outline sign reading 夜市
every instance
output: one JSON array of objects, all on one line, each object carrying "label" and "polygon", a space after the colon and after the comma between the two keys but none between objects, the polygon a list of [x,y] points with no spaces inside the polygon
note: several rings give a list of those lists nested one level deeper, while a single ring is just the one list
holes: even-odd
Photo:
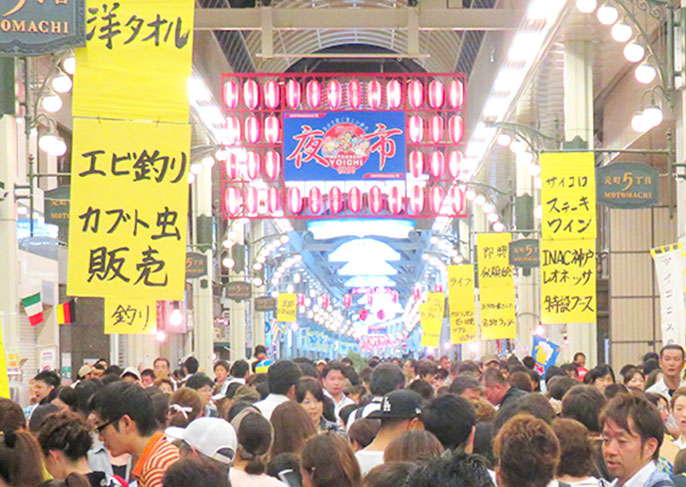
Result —
[{"label": "sign reading \u591c\u5e02", "polygon": [[0,3],[0,54],[8,54],[16,56],[25,55],[39,55],[60,50],[64,48],[82,46],[86,44],[85,19],[85,0],[6,0]]},{"label": "sign reading \u591c\u5e02", "polygon": [[659,177],[657,169],[642,163],[613,163],[596,170],[597,199],[601,203],[612,208],[625,209],[631,209],[648,207],[656,205],[659,199]]},{"label": "sign reading \u591c\u5e02", "polygon": [[285,112],[284,117],[284,176],[286,181],[403,179],[406,173],[405,122],[405,113],[400,111],[374,112],[351,111],[347,112]]}]

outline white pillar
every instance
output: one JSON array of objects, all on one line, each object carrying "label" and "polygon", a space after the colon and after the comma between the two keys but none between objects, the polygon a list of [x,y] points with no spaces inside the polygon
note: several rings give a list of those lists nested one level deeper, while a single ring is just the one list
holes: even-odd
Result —
[{"label": "white pillar", "polygon": [[[246,347],[246,330],[247,326],[246,313],[246,306],[250,305],[251,301],[245,301],[237,302],[230,299],[230,328],[229,326],[230,340],[231,360],[245,359],[246,355],[245,351]],[[241,243],[245,242],[245,225],[235,221],[231,229],[238,233],[238,242]],[[245,271],[238,273],[231,270],[229,275],[231,280],[245,280]],[[250,269],[251,262],[246,258],[246,269]]]},{"label": "white pillar", "polygon": [[[265,313],[255,311],[253,303],[256,296],[253,296],[252,301],[246,305],[251,307],[248,312],[252,318],[251,320],[252,330],[252,348],[260,344],[265,345]],[[251,234],[252,242],[256,242],[260,239],[264,237],[264,223],[260,220],[253,220]],[[254,244],[250,245],[248,254],[250,258],[246,265],[249,273],[253,273],[252,262],[255,256],[262,244],[258,245],[253,248]],[[268,286],[266,279],[264,285],[259,288],[253,287],[253,291],[260,295],[267,292]]]},{"label": "white pillar", "polygon": [[[198,280],[194,286],[195,297],[194,306],[194,337],[195,341],[193,352],[200,364],[200,369],[211,375],[213,368],[214,327],[213,296],[212,284],[213,280],[213,268],[212,246],[204,251],[208,264],[208,275]],[[212,219],[212,171],[204,170],[197,178],[193,186],[194,204],[194,218],[203,217]]]},{"label": "white pillar", "polygon": [[[594,148],[593,101],[593,45],[587,41],[567,41],[565,45],[564,80],[564,95],[565,139],[569,141],[578,136],[588,143],[588,149]],[[574,353],[581,351],[587,356],[587,365],[594,366],[597,362],[597,323],[582,323],[567,325],[568,346],[563,347],[563,352],[570,352],[564,359],[571,360]]]},{"label": "white pillar", "polygon": [[[686,91],[681,90],[678,95],[675,109],[676,113],[676,132],[675,136],[676,150],[676,162],[682,162],[686,156]],[[677,234],[680,241],[683,242],[686,238],[686,180],[682,178],[676,178],[676,206]],[[686,170],[682,168],[676,170],[676,174],[686,175]],[[681,7],[686,8],[686,0],[681,0]]]}]

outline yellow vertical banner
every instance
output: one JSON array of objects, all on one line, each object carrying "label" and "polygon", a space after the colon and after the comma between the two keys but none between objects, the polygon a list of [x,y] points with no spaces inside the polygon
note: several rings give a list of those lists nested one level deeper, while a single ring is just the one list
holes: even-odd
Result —
[{"label": "yellow vertical banner", "polygon": [[104,334],[154,334],[157,330],[157,301],[153,299],[121,298],[105,298],[104,303]]},{"label": "yellow vertical banner", "polygon": [[597,234],[596,209],[595,155],[591,152],[583,153],[542,153],[540,159],[542,187],[541,186],[542,218],[541,223],[542,239],[595,239]]},{"label": "yellow vertical banner", "polygon": [[184,125],[74,119],[75,138],[72,152],[68,274],[67,293],[71,296],[128,297],[155,299],[182,300],[184,295],[188,207],[188,191],[187,173],[189,162],[190,128]]},{"label": "yellow vertical banner", "polygon": [[447,267],[448,272],[449,308],[451,339],[452,344],[468,343],[474,341],[478,338],[476,319],[474,295],[474,265],[453,265]]},{"label": "yellow vertical banner", "polygon": [[595,239],[585,239],[583,240],[542,240],[540,252],[541,290],[541,320],[544,324],[561,323],[596,323],[596,248]]},{"label": "yellow vertical banner", "polygon": [[9,382],[8,369],[7,358],[6,356],[3,338],[3,330],[2,319],[0,316],[0,397],[11,399],[10,394]]},{"label": "yellow vertical banner", "polygon": [[189,118],[187,83],[190,76],[193,44],[194,2],[190,0],[88,0],[86,12],[87,43],[85,48],[77,49],[72,112],[75,117],[106,118],[187,123]]},{"label": "yellow vertical banner", "polygon": [[294,293],[280,293],[277,300],[277,310],[276,317],[277,321],[288,322],[293,322],[297,321],[297,295]]},{"label": "yellow vertical banner", "polygon": [[440,342],[440,338],[444,314],[445,314],[445,297],[444,293],[436,292],[431,292],[427,294],[427,302],[420,305],[420,323],[423,330],[421,346],[428,347],[438,347]]},{"label": "yellow vertical banner", "polygon": [[510,339],[516,337],[515,287],[514,286],[513,269],[509,262],[509,244],[512,238],[510,233],[482,233],[477,235],[477,250],[480,302],[481,336],[484,340],[497,339]]}]

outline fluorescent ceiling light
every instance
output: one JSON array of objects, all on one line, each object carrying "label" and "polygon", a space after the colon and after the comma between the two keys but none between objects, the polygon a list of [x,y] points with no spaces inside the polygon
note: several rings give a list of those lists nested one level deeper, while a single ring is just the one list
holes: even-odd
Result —
[{"label": "fluorescent ceiling light", "polygon": [[202,79],[198,77],[193,76],[188,78],[187,87],[189,100],[191,103],[208,102],[212,102],[212,96],[209,90],[206,85]]},{"label": "fluorescent ceiling light", "polygon": [[495,80],[493,88],[495,92],[499,92],[501,93],[506,92],[508,93],[512,91],[513,86],[517,86],[521,81],[524,74],[522,69],[508,68],[502,68]]},{"label": "fluorescent ceiling light", "polygon": [[359,237],[376,236],[391,238],[404,239],[408,237],[409,232],[413,230],[416,223],[412,220],[368,219],[342,219],[340,220],[325,220],[311,221],[307,223],[307,228],[313,235],[316,240],[322,240],[335,238],[343,236],[355,236]]},{"label": "fluorescent ceiling light", "polygon": [[542,36],[540,32],[521,31],[516,34],[513,40],[508,55],[508,60],[515,62],[530,62],[537,55],[544,37]]},{"label": "fluorescent ceiling light", "polygon": [[358,276],[348,279],[344,284],[345,286],[350,288],[357,287],[395,287],[396,283],[391,279],[387,277],[379,276]]},{"label": "fluorescent ceiling light", "polygon": [[364,258],[366,259],[361,259],[350,261],[338,270],[338,274],[344,276],[387,276],[396,275],[399,271],[385,261],[375,260],[371,260]]},{"label": "fluorescent ceiling light", "polygon": [[504,116],[510,104],[509,98],[505,97],[501,97],[491,96],[487,101],[483,112],[485,117],[492,117],[500,119]]},{"label": "fluorescent ceiling light", "polygon": [[377,240],[364,238],[350,241],[343,244],[329,254],[328,259],[331,262],[345,262],[359,260],[362,258],[366,260],[395,261],[400,260],[400,254],[394,250],[389,245]]}]

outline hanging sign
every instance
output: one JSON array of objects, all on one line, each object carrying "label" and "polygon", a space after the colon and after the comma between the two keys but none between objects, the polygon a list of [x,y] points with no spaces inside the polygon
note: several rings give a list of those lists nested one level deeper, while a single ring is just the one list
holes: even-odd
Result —
[{"label": "hanging sign", "polygon": [[475,312],[474,289],[474,265],[448,265],[449,313],[450,318],[451,344],[469,343],[477,340],[478,335]]},{"label": "hanging sign", "polygon": [[440,342],[440,337],[445,309],[445,297],[444,293],[438,292],[430,292],[427,296],[427,302],[420,305],[420,321],[423,331],[421,346],[428,347],[438,347]]},{"label": "hanging sign", "polygon": [[686,317],[686,307],[684,297],[684,287],[685,283],[684,274],[685,267],[683,245],[679,244],[652,249],[651,254],[655,263],[656,278],[660,295],[661,324],[663,345],[676,344],[684,347],[685,343]]},{"label": "hanging sign", "polygon": [[86,41],[85,16],[85,0],[40,0],[36,1],[26,0],[11,0],[0,3],[0,53],[4,53],[14,56],[33,56],[85,45]]},{"label": "hanging sign", "polygon": [[659,199],[659,175],[657,169],[642,163],[613,163],[597,169],[597,194],[598,202],[612,208],[625,209],[645,208],[656,205]]},{"label": "hanging sign", "polygon": [[546,324],[557,323],[561,324],[570,323],[596,323],[596,246],[595,239],[583,240],[541,240],[541,321]]},{"label": "hanging sign", "polygon": [[596,224],[596,197],[594,153],[541,153],[541,178],[542,182],[541,197],[543,213],[541,222],[542,238],[555,240],[564,239],[576,240],[581,239],[595,239],[597,231]]},{"label": "hanging sign", "polygon": [[479,284],[481,328],[481,335],[484,340],[497,339],[510,339],[516,337],[515,292],[513,274],[513,269],[509,262],[509,244],[511,240],[511,233],[482,233],[477,235],[477,249]]},{"label": "hanging sign", "polygon": [[250,283],[242,281],[233,281],[226,284],[226,295],[227,297],[236,301],[241,301],[250,299],[252,294],[252,287]]},{"label": "hanging sign", "polygon": [[69,219],[69,186],[61,186],[59,187],[45,192],[44,203],[44,218],[46,223],[61,225],[68,225]]},{"label": "hanging sign", "polygon": [[536,239],[521,239],[523,240],[514,241],[509,244],[509,259],[510,265],[517,267],[528,269],[535,268],[540,265],[539,248],[539,241]]},{"label": "hanging sign", "polygon": [[208,272],[207,262],[207,258],[204,253],[196,252],[188,252],[186,255],[186,279],[191,279],[198,278],[206,276]]},{"label": "hanging sign", "polygon": [[157,301],[153,299],[121,298],[105,298],[104,309],[104,334],[154,334],[157,330]]},{"label": "hanging sign", "polygon": [[189,157],[190,127],[181,125],[74,119],[75,139],[72,153],[68,272],[67,295],[74,296],[122,297],[127,296],[150,299],[182,300],[184,295],[188,198],[187,172]]},{"label": "hanging sign", "polygon": [[255,299],[254,302],[255,307],[255,311],[260,312],[266,312],[273,311],[276,307],[276,301],[273,297],[267,296],[262,296]]},{"label": "hanging sign", "polygon": [[194,13],[194,2],[190,0],[103,0],[89,5],[86,17],[87,43],[85,48],[76,50],[77,69],[75,74],[72,112],[75,117],[84,117],[188,123],[189,112],[188,95],[188,79],[191,74],[191,66]]},{"label": "hanging sign", "polygon": [[535,370],[540,374],[545,374],[550,366],[555,365],[558,356],[560,352],[560,346],[538,335],[534,335],[533,340],[532,354],[535,360]]},{"label": "hanging sign", "polygon": [[276,317],[277,321],[288,322],[295,322],[297,319],[297,294],[293,293],[280,293],[277,302],[277,310]]}]

